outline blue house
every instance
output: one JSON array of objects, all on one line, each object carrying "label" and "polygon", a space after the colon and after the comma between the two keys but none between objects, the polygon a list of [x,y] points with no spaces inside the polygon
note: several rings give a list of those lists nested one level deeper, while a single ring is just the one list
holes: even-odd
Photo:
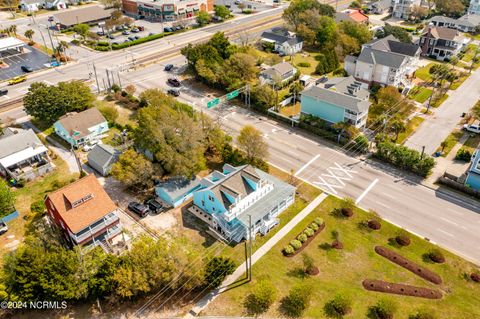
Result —
[{"label": "blue house", "polygon": [[334,78],[325,83],[321,83],[307,88],[301,92],[301,113],[315,116],[333,124],[340,122],[344,122],[349,123],[359,128],[365,127],[370,104],[369,99],[369,91],[362,87],[362,83],[356,81],[352,75],[348,77]]},{"label": "blue house", "polygon": [[53,125],[55,133],[74,147],[79,147],[93,140],[98,139],[109,130],[107,121],[101,113],[95,108],[91,108],[79,113],[73,112],[63,116]]},{"label": "blue house", "polygon": [[472,188],[473,189],[480,191],[480,149],[477,149],[474,153],[471,160],[471,165],[468,170],[468,174],[466,179],[465,181],[465,185]]},{"label": "blue house", "polygon": [[190,212],[208,224],[211,230],[229,242],[238,242],[249,237],[248,232],[250,221],[253,235],[258,233],[265,234],[273,227],[279,223],[277,216],[294,202],[295,188],[264,172],[249,165],[237,167],[225,164],[222,172],[216,171],[201,181],[202,187],[193,193],[193,206],[189,208]]},{"label": "blue house", "polygon": [[176,207],[182,204],[192,198],[193,192],[203,187],[200,180],[196,177],[192,179],[182,178],[172,178],[166,181],[161,183],[155,187],[156,196],[160,198],[164,202],[172,207]]}]

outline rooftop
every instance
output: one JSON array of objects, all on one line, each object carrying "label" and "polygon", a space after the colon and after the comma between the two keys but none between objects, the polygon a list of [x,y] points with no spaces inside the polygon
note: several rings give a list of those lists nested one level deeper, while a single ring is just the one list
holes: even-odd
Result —
[{"label": "rooftop", "polygon": [[92,5],[94,6],[89,6],[78,9],[61,12],[53,15],[55,20],[59,23],[65,26],[72,26],[78,24],[87,23],[100,20],[110,18],[113,9],[105,9],[104,7],[97,5]]},{"label": "rooftop", "polygon": [[97,144],[88,154],[88,160],[89,162],[93,162],[103,167],[111,162],[112,158],[118,156],[120,152],[111,146],[106,144]]},{"label": "rooftop", "polygon": [[16,38],[12,37],[6,37],[4,38],[0,38],[0,50],[6,50],[12,48],[14,48],[20,46],[25,46],[26,44],[22,41]]},{"label": "rooftop", "polygon": [[0,136],[0,159],[3,159],[10,155],[18,153],[27,149],[32,149],[30,150],[38,149],[47,150],[32,129],[25,130],[21,129],[11,128],[7,128],[3,130],[5,132],[3,136]]},{"label": "rooftop", "polygon": [[303,42],[303,39],[299,36],[292,32],[284,28],[274,28],[270,30],[263,32],[261,36],[262,39],[266,39],[275,42],[282,44],[286,42],[287,42],[291,45],[294,45],[298,43]]},{"label": "rooftop", "polygon": [[267,74],[271,76],[280,76],[289,72],[292,71],[296,70],[294,66],[287,62],[282,62],[275,65],[274,65],[267,69],[263,71],[262,72],[262,73]]},{"label": "rooftop", "polygon": [[[97,108],[91,108],[86,110],[79,113],[71,112],[73,113],[68,113],[60,118],[58,121],[68,133],[72,136],[77,139],[89,134],[90,134],[89,129],[94,126],[102,123],[106,122],[106,120]],[[77,133],[74,137],[74,132]]]},{"label": "rooftop", "polygon": [[363,45],[364,48],[368,47],[369,48],[380,51],[396,53],[409,56],[415,56],[420,49],[418,45],[408,43],[400,42],[397,38],[392,35],[382,38],[373,40]]},{"label": "rooftop", "polygon": [[336,12],[335,17],[336,22],[349,21],[359,23],[363,23],[368,21],[369,19],[367,15],[363,14],[360,10],[352,9],[348,9],[341,12]]},{"label": "rooftop", "polygon": [[200,187],[201,183],[200,179],[195,176],[193,179],[190,179],[182,177],[171,178],[157,185],[157,187],[163,189],[164,192],[169,195],[169,196],[173,201],[183,196],[190,191]]},{"label": "rooftop", "polygon": [[51,200],[58,213],[62,218],[66,225],[73,233],[77,233],[86,227],[94,223],[118,208],[113,202],[97,180],[95,176],[91,174],[76,181],[47,195],[47,198]]},{"label": "rooftop", "polygon": [[457,30],[449,28],[443,27],[435,27],[427,26],[422,33],[422,36],[428,33],[430,33],[433,37],[437,39],[454,40],[459,36],[459,32]]}]

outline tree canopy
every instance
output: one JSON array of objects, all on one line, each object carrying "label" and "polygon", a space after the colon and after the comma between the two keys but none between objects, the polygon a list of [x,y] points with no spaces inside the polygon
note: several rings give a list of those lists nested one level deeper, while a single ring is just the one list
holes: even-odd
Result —
[{"label": "tree canopy", "polygon": [[137,153],[134,149],[130,149],[121,154],[117,162],[112,165],[111,174],[117,179],[129,187],[136,187],[147,188],[152,185],[152,177],[155,173],[153,165],[144,155]]},{"label": "tree canopy", "polygon": [[15,199],[14,193],[10,190],[10,188],[8,184],[4,179],[0,179],[0,217],[6,216],[14,211],[14,207]]},{"label": "tree canopy", "polygon": [[375,35],[378,38],[383,38],[389,35],[393,35],[394,36],[400,41],[406,43],[412,43],[412,38],[409,32],[403,28],[398,26],[393,26],[387,23],[386,23],[384,27],[378,30],[377,31]]},{"label": "tree canopy", "polygon": [[263,137],[262,133],[251,125],[247,125],[242,128],[238,137],[237,138],[237,143],[240,149],[245,152],[247,159],[251,161],[258,159],[264,160],[268,154],[268,146]]},{"label": "tree canopy", "polygon": [[48,124],[52,124],[60,117],[69,112],[80,112],[90,107],[96,98],[87,85],[79,81],[71,81],[69,82],[60,82],[57,86],[53,85],[48,85],[42,82],[36,82],[31,85],[23,100],[26,113]]}]

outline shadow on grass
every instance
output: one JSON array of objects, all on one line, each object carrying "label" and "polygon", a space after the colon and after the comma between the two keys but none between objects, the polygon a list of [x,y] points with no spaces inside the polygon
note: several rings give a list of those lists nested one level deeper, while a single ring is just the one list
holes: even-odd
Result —
[{"label": "shadow on grass", "polygon": [[399,244],[398,243],[395,237],[393,237],[388,239],[388,245],[399,249],[403,247]]},{"label": "shadow on grass", "polygon": [[325,251],[329,251],[333,249],[330,243],[325,242],[325,243],[320,244],[318,247],[323,250]]},{"label": "shadow on grass", "polygon": [[308,273],[307,275],[304,269],[300,267],[296,267],[296,268],[289,270],[286,274],[288,275],[286,276],[302,279],[304,279],[309,277]]},{"label": "shadow on grass", "polygon": [[189,206],[186,206],[181,209],[182,223],[184,227],[197,231],[204,239],[202,246],[207,248],[214,244],[217,240],[207,232],[209,227],[201,220],[188,211]]},{"label": "shadow on grass", "polygon": [[329,215],[337,219],[346,220],[349,218],[347,217],[343,214],[341,209],[340,208],[336,208],[328,214],[331,214]]}]

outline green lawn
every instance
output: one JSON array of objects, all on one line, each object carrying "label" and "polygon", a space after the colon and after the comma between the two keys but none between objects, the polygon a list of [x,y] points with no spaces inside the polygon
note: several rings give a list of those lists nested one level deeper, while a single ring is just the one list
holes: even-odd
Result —
[{"label": "green lawn", "polygon": [[477,49],[477,46],[473,44],[469,44],[467,47],[467,49],[464,54],[464,55],[461,60],[465,62],[470,62],[473,58],[475,54],[475,50]]},{"label": "green lawn", "polygon": [[413,88],[409,94],[409,97],[414,100],[420,103],[424,103],[431,95],[433,91],[433,90],[423,87],[417,87],[417,86]]},{"label": "green lawn", "polygon": [[432,103],[431,106],[436,108],[440,106],[448,97],[448,94],[444,94],[444,95],[437,99],[432,99]]},{"label": "green lawn", "polygon": [[428,82],[432,81],[432,78],[429,72],[430,67],[434,65],[435,64],[439,64],[436,62],[431,62],[425,66],[420,68],[415,71],[415,76],[420,79],[426,82]]},{"label": "green lawn", "polygon": [[[382,298],[387,298],[399,306],[394,318],[407,319],[409,315],[421,308],[425,308],[435,312],[437,319],[480,318],[480,285],[465,279],[465,274],[475,269],[474,265],[444,250],[446,264],[432,264],[423,260],[422,255],[434,247],[431,243],[411,235],[411,246],[400,248],[389,245],[389,239],[394,237],[400,229],[384,221],[379,231],[368,231],[359,225],[370,216],[366,212],[356,209],[353,217],[348,220],[335,218],[331,212],[340,207],[340,200],[329,196],[321,205],[296,227],[253,266],[253,281],[228,290],[215,299],[202,314],[208,316],[242,316],[246,314],[243,305],[245,298],[259,280],[267,279],[279,290],[275,302],[263,317],[277,318],[283,316],[279,310],[280,300],[287,295],[289,289],[298,283],[309,283],[313,288],[310,305],[302,317],[307,318],[327,318],[323,309],[325,304],[337,294],[349,297],[352,301],[352,312],[344,318],[366,318],[367,308]],[[281,249],[312,221],[316,216],[325,219],[326,227],[306,248],[303,252],[311,256],[320,271],[319,275],[307,279],[303,276],[302,254],[290,258],[282,256]],[[441,290],[444,295],[443,299],[433,300],[365,291],[361,283],[366,278],[414,285]],[[373,251],[376,245],[386,246],[419,264],[439,274],[445,282],[441,285],[437,286],[422,279],[410,272],[378,255]],[[332,230],[337,230],[344,245],[344,250],[327,249],[328,244],[332,242]]]},{"label": "green lawn", "polygon": [[450,87],[451,90],[455,90],[462,85],[464,81],[468,78],[468,75],[464,76],[459,77],[455,82],[454,80],[454,82]]},{"label": "green lawn", "polygon": [[[287,57],[286,61],[291,63],[298,68],[302,74],[310,75],[314,75],[315,73],[315,69],[318,63],[318,62],[315,58],[316,54],[312,53],[299,53],[294,55],[292,61],[288,58]],[[301,66],[303,62],[308,64],[308,66]]]},{"label": "green lawn", "polygon": [[396,142],[396,143],[401,144],[417,129],[424,120],[424,118],[417,116],[416,116],[409,120],[406,126],[406,131],[399,134],[398,138]]},{"label": "green lawn", "polygon": [[480,135],[476,134],[470,134],[468,138],[463,145],[463,148],[469,150],[473,155],[473,153],[477,148],[480,142]]},{"label": "green lawn", "polygon": [[[441,156],[445,157],[449,154],[452,149],[463,135],[463,131],[455,130],[447,136],[447,138],[443,141],[446,143]],[[442,151],[442,146],[437,147],[437,151]]]}]

